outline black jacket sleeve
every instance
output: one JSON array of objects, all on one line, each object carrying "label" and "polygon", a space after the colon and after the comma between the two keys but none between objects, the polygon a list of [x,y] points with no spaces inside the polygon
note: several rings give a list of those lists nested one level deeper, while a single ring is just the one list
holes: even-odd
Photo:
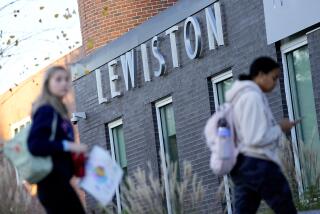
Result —
[{"label": "black jacket sleeve", "polygon": [[[55,110],[50,106],[43,106],[38,109],[34,115],[28,139],[28,146],[29,150],[33,155],[38,156],[51,156],[57,153],[63,152],[63,145],[61,141],[56,141],[56,139],[50,142],[49,140],[52,130],[52,125],[54,117]],[[59,123],[57,121],[57,126]]]}]

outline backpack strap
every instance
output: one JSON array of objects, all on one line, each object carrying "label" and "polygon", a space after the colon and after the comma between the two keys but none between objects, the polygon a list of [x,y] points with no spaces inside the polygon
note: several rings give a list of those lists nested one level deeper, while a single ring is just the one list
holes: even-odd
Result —
[{"label": "backpack strap", "polygon": [[[250,91],[250,89],[246,88],[243,89],[237,92],[235,96],[230,100],[230,103],[232,107],[230,108],[234,108],[234,106],[243,94],[244,93],[248,91]],[[239,140],[237,134],[237,124],[235,120],[233,118],[234,122],[233,131],[234,142],[236,147],[238,147],[238,143],[237,141]],[[233,112],[232,113],[233,115]]]},{"label": "backpack strap", "polygon": [[252,89],[250,88],[244,88],[240,90],[236,93],[236,94],[230,101],[230,102],[233,106],[240,98],[242,94],[243,95],[245,92],[249,91],[252,91]]},{"label": "backpack strap", "polygon": [[50,141],[54,141],[56,134],[57,128],[58,116],[56,112],[54,112],[53,121],[52,120],[51,130],[51,134],[49,140]]},{"label": "backpack strap", "polygon": [[[231,104],[233,109],[234,106],[243,94],[249,91],[255,90],[257,90],[252,87],[246,87],[248,88],[244,88],[238,91],[234,97],[229,101]],[[234,141],[236,146],[238,146],[238,145],[237,141],[239,140],[237,134],[237,130],[238,126],[235,120],[234,122],[233,132],[234,134]]]}]

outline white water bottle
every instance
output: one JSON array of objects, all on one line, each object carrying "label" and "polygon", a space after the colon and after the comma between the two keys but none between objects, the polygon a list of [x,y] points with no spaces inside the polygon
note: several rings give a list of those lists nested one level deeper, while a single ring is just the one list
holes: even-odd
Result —
[{"label": "white water bottle", "polygon": [[226,119],[225,118],[221,118],[218,122],[218,144],[217,148],[218,150],[217,152],[219,159],[228,159],[232,158],[232,136],[230,128]]}]

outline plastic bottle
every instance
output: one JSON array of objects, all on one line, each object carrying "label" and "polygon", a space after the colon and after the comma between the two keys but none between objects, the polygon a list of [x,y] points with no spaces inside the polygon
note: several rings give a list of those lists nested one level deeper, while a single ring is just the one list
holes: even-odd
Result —
[{"label": "plastic bottle", "polygon": [[218,148],[217,146],[218,152],[218,157],[221,159],[230,159],[232,156],[232,148],[231,150],[232,144],[232,136],[230,128],[226,119],[225,118],[221,118],[218,122]]}]

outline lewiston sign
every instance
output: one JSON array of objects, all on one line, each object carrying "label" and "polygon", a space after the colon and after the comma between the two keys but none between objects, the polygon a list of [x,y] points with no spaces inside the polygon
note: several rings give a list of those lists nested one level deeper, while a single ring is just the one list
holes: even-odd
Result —
[{"label": "lewiston sign", "polygon": [[[133,49],[125,53],[118,58],[107,63],[111,96],[109,97],[103,95],[102,78],[101,69],[95,69],[98,98],[99,104],[105,103],[109,102],[112,98],[123,95],[118,86],[120,80],[121,81],[125,81],[125,90],[130,90],[137,87],[137,57],[141,57],[144,81],[149,82],[152,74],[156,77],[160,77],[166,73],[167,66],[164,57],[159,48],[159,43],[160,39],[159,36],[154,36],[150,42],[140,44],[140,48],[139,55],[137,55],[137,51]],[[184,24],[183,29],[176,25],[165,31],[165,36],[170,38],[171,53],[173,66],[175,68],[181,67],[180,66],[179,58],[177,48],[177,39],[176,35],[178,31],[183,31],[184,37],[184,44],[186,53],[189,59],[193,60],[199,57],[201,53],[203,34],[206,33],[208,38],[209,50],[213,50],[218,46],[224,46],[224,41],[221,14],[220,3],[216,2],[212,6],[205,8],[206,26],[206,32],[201,31],[199,20],[195,17],[191,16],[184,20]],[[149,57],[153,57],[158,61],[158,66],[155,70],[151,70],[149,66]],[[117,66],[121,66],[123,74],[123,80],[115,73]],[[147,47],[149,44],[152,51],[152,56],[148,55]]]}]

